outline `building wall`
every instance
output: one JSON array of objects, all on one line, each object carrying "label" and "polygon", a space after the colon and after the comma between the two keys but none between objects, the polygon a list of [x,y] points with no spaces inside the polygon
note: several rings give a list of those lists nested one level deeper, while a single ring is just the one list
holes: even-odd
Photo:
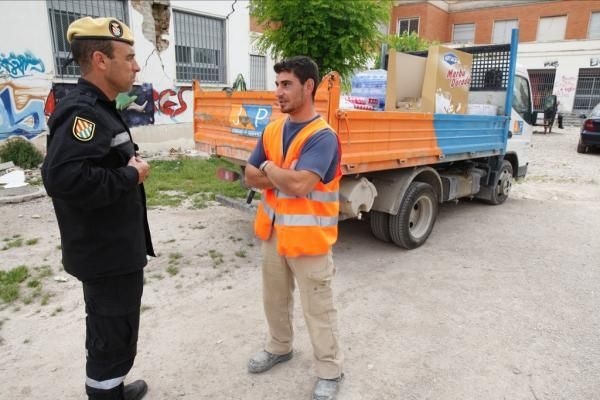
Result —
[{"label": "building wall", "polygon": [[486,44],[491,42],[494,21],[515,19],[519,19],[520,42],[535,42],[536,38],[539,19],[545,17],[567,15],[567,25],[565,35],[565,40],[587,39],[587,30],[592,11],[600,11],[600,2],[571,0],[541,3],[535,3],[528,5],[518,5],[450,13],[448,21],[448,33],[451,40],[452,27],[454,24],[471,23],[476,23],[475,44]]},{"label": "building wall", "polygon": [[579,71],[580,68],[600,67],[600,40],[585,40],[587,41],[550,43],[528,43],[519,45],[518,62],[528,69],[556,69],[553,94],[557,95],[559,103],[559,111],[564,112],[572,112]]},{"label": "building wall", "polygon": [[[392,33],[396,33],[396,26],[399,18],[420,17],[420,36],[430,40],[438,40],[442,42],[448,42],[452,40],[452,30],[454,24],[475,23],[475,44],[486,44],[491,43],[494,21],[514,19],[519,19],[520,37],[520,42],[532,42],[536,41],[538,22],[541,17],[567,15],[567,25],[565,35],[565,40],[574,40],[587,39],[589,21],[592,12],[600,12],[600,1],[569,0],[557,1],[534,1],[527,4],[520,4],[516,2],[472,2],[471,9],[467,9],[468,2],[458,3],[450,7],[448,12],[430,3],[412,3],[396,5],[393,9],[390,27]],[[451,11],[459,5],[458,11]],[[483,3],[487,4],[487,8],[482,8]]]},{"label": "building wall", "polygon": [[[476,23],[475,44],[491,44],[494,21],[514,19],[519,19],[520,41],[517,62],[528,69],[539,69],[556,68],[554,91],[560,103],[558,108],[562,112],[572,112],[579,71],[580,69],[600,66],[600,40],[588,39],[588,28],[592,12],[600,12],[600,1],[565,0],[561,1],[543,0],[507,1],[447,2],[446,8],[433,6],[433,2],[421,3],[411,2],[398,2],[393,9],[390,25],[391,31],[395,34],[398,18],[420,17],[420,36],[430,40],[437,40],[443,43],[452,41],[453,24]],[[536,42],[538,24],[540,17],[567,15],[565,40],[552,42]]]},{"label": "building wall", "polygon": [[429,40],[436,40],[444,42],[449,41],[449,37],[447,33],[448,13],[430,3],[415,3],[393,7],[390,28],[390,34],[397,34],[398,19],[419,17],[419,36]]},{"label": "building wall", "polygon": [[[202,84],[205,90],[220,90],[225,86],[230,86],[240,72],[248,82],[250,75],[250,55],[252,51],[248,2],[237,2],[232,13],[232,1],[217,1],[157,0],[153,2],[167,5],[169,26],[159,39],[159,52],[155,46],[155,22],[152,13],[152,2],[144,0],[132,0],[127,2],[129,25],[134,35],[136,56],[141,69],[136,82],[139,91],[151,91],[145,95],[154,103],[152,118],[144,120],[152,125],[143,126],[150,136],[154,127],[157,132],[166,132],[160,125],[186,124],[189,128],[189,136],[192,141],[191,125],[193,113],[193,97],[190,83],[178,81],[176,76],[174,10],[178,10],[225,19],[226,53],[226,82],[222,84]],[[4,40],[0,45],[0,141],[11,135],[23,136],[31,139],[44,133],[47,129],[44,111],[45,102],[54,83],[75,84],[77,79],[57,77],[54,62],[51,30],[46,1],[0,1],[0,36],[11,40]],[[273,89],[273,72],[266,79]],[[267,57],[267,71],[272,71],[272,62]]]}]

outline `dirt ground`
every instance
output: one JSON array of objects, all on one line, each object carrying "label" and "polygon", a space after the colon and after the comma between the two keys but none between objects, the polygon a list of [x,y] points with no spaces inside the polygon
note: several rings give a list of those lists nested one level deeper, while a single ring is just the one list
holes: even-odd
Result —
[{"label": "dirt ground", "polygon": [[[365,222],[352,221],[340,223],[340,239],[334,250],[337,273],[335,287],[347,378],[338,397],[347,400],[380,399],[472,399],[591,400],[600,398],[600,154],[576,154],[577,129],[569,129],[547,135],[535,134],[528,179],[515,185],[507,203],[496,207],[469,200],[444,205],[428,243],[410,252],[373,239]],[[262,348],[266,328],[262,311],[259,261],[260,245],[251,232],[252,215],[215,204],[206,209],[164,208],[150,210],[150,223],[159,257],[149,262],[146,273],[138,357],[127,381],[143,377],[151,385],[146,399],[309,399],[314,379],[311,347],[298,304],[295,317],[297,335],[293,360],[259,376],[246,373],[247,356]],[[40,238],[37,244],[0,251],[0,267],[51,265],[53,274],[43,281],[43,291],[52,294],[47,305],[16,303],[0,310],[0,378],[0,399],[82,399],[84,378],[84,311],[80,284],[61,270],[58,229],[49,198],[44,198],[20,204],[0,206],[0,239],[19,234],[25,239]]]}]

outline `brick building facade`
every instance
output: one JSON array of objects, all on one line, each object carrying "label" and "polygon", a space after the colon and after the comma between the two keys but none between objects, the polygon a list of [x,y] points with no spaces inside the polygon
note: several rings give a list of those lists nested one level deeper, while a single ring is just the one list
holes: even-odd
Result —
[{"label": "brick building facade", "polygon": [[457,45],[467,44],[482,45],[507,42],[512,28],[519,27],[519,43],[518,62],[529,70],[534,96],[534,106],[539,109],[544,95],[552,93],[557,95],[560,103],[559,108],[563,113],[580,113],[588,110],[600,101],[600,1],[561,0],[447,1],[426,1],[400,0],[394,2],[390,24],[390,34],[415,31],[422,38]]}]

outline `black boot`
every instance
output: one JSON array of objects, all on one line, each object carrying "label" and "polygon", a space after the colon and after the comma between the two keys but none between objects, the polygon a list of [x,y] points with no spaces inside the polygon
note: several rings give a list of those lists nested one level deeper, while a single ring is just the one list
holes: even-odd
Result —
[{"label": "black boot", "polygon": [[123,395],[124,400],[141,400],[145,395],[147,393],[148,387],[145,381],[141,380],[138,380],[124,386]]}]

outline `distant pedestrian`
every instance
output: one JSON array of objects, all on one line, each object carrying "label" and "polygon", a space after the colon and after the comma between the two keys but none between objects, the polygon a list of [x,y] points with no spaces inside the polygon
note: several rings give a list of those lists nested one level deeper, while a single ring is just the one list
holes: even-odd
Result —
[{"label": "distant pedestrian", "polygon": [[60,101],[48,122],[49,130],[47,153],[42,169],[43,182],[52,199],[61,235],[63,263],[65,270],[82,281],[86,312],[86,392],[89,399],[139,400],[147,393],[147,385],[141,379],[124,387],[125,377],[132,367],[136,355],[144,274],[143,269],[147,262],[147,255],[154,256],[147,219],[144,188],[142,184],[149,174],[150,166],[137,155],[128,127],[115,108],[115,99],[118,93],[129,91],[140,68],[135,59],[132,34],[127,26],[114,18],[96,18],[84,17],[70,24],[67,33],[74,59],[80,66],[82,75],[75,88]]},{"label": "distant pedestrian", "polygon": [[250,373],[265,372],[277,364],[292,359],[293,328],[292,323],[293,293],[296,283],[299,289],[305,320],[312,343],[318,378],[313,391],[313,400],[334,400],[343,376],[342,370],[343,356],[338,338],[337,312],[333,302],[332,283],[335,273],[331,247],[336,242],[339,207],[339,193],[341,148],[337,135],[322,117],[315,112],[314,98],[319,80],[318,67],[309,57],[294,57],[275,65],[278,102],[282,112],[289,116],[272,122],[266,128],[246,166],[245,178],[248,185],[262,190],[262,200],[255,219],[255,232],[263,242],[262,276],[264,309],[269,328],[269,335],[264,350],[253,356],[247,365]]}]

